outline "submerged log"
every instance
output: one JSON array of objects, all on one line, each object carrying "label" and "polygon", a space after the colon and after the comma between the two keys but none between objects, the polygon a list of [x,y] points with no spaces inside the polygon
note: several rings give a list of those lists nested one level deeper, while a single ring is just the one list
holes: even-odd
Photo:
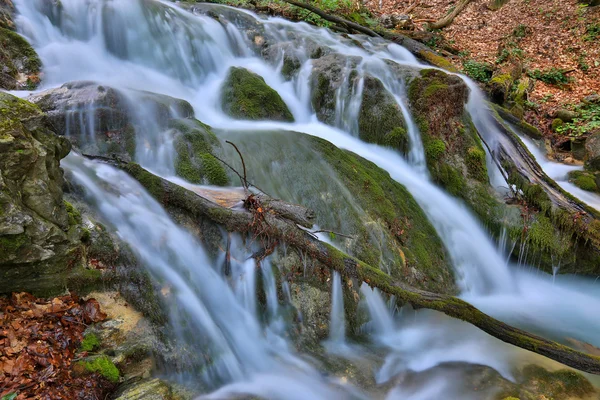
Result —
[{"label": "submerged log", "polygon": [[471,324],[499,340],[544,356],[581,371],[600,375],[600,357],[583,353],[558,343],[530,333],[502,322],[486,314],[467,302],[456,297],[426,291],[411,287],[395,280],[380,270],[350,256],[328,244],[320,241],[312,235],[298,227],[295,221],[267,207],[260,211],[260,219],[256,214],[245,209],[230,209],[217,204],[191,191],[150,173],[137,164],[105,159],[104,161],[127,172],[138,181],[160,202],[167,208],[176,208],[198,218],[207,218],[223,227],[230,232],[248,233],[272,242],[285,243],[301,251],[311,258],[340,273],[346,277],[357,279],[390,295],[394,295],[399,305],[409,304],[418,309],[425,308],[438,311]]}]

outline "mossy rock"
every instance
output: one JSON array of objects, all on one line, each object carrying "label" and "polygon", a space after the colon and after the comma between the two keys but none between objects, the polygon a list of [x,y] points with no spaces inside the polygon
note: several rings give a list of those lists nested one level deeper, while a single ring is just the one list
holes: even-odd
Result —
[{"label": "mossy rock", "polygon": [[29,291],[42,295],[63,292],[69,279],[81,272],[82,245],[79,232],[81,218],[73,207],[63,201],[63,173],[60,167],[60,161],[70,150],[69,141],[54,134],[46,117],[35,105],[5,93],[0,94],[0,294],[15,291]]},{"label": "mossy rock", "polygon": [[404,154],[408,153],[409,147],[409,142],[406,130],[406,125],[401,111],[394,98],[385,88],[380,80],[368,75],[364,77],[362,101],[358,117],[359,136],[363,141],[392,147]]},{"label": "mossy rock", "polygon": [[226,80],[223,87],[222,100],[222,105],[225,112],[232,117],[240,119],[259,120],[269,120],[293,122],[294,119],[286,104],[275,90],[268,86],[262,77],[243,68],[232,67]]},{"label": "mossy rock", "polygon": [[[419,206],[407,190],[377,166],[348,151],[341,150],[325,140],[294,132],[265,132],[255,133],[241,132],[234,137],[228,132],[243,153],[250,180],[272,195],[293,203],[301,204],[315,211],[317,223],[320,227],[350,235],[349,239],[341,237],[334,238],[344,250],[369,263],[414,286],[451,294],[455,289],[450,261],[436,232]],[[236,168],[242,168],[235,150],[226,148],[225,158]],[[283,185],[272,180],[273,174],[278,174]]]},{"label": "mossy rock", "polygon": [[592,192],[600,193],[600,189],[597,183],[599,174],[595,175],[592,173],[584,171],[571,171],[569,174],[569,181],[576,185],[578,187],[584,190]]},{"label": "mossy rock", "polygon": [[427,164],[433,180],[453,195],[464,199],[482,217],[488,218],[490,211],[484,208],[495,202],[489,191],[487,168],[483,146],[465,108],[468,97],[468,89],[461,79],[438,70],[425,69],[410,82],[408,91],[410,104],[422,137]]},{"label": "mossy rock", "polygon": [[229,179],[222,163],[214,157],[213,152],[220,147],[220,143],[212,131],[210,127],[196,120],[172,120],[171,125],[177,132],[175,136],[175,147],[176,153],[175,168],[176,174],[191,183],[200,184],[209,184],[223,186],[229,184]]},{"label": "mossy rock", "polygon": [[[9,90],[22,89],[34,89],[40,83],[39,75],[41,68],[41,62],[36,52],[27,41],[22,36],[11,30],[0,27],[0,73],[0,88]],[[25,82],[20,80],[20,74],[24,74],[26,78]]]}]

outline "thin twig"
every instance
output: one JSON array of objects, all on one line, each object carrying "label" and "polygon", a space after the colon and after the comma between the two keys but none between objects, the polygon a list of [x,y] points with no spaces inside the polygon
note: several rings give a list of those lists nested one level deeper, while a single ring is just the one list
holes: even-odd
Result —
[{"label": "thin twig", "polygon": [[[222,159],[215,155],[212,156],[222,163],[230,169],[239,177],[243,184],[244,179],[236,169],[232,167],[232,166]],[[262,189],[253,183],[247,181],[248,185],[253,187],[257,189],[264,194],[270,197],[272,197],[266,192]]]},{"label": "thin twig", "polygon": [[225,142],[233,146],[237,152],[241,160],[243,169],[243,184],[245,189],[248,190],[248,186],[246,168],[244,159],[239,149],[238,148],[233,142],[226,140]]}]

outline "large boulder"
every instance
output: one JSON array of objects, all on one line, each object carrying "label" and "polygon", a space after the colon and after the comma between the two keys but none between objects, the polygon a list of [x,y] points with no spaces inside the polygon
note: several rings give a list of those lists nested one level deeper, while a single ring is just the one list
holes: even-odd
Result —
[{"label": "large boulder", "polygon": [[43,291],[50,288],[60,288],[70,273],[77,258],[76,250],[80,243],[80,232],[77,228],[79,215],[75,209],[63,200],[62,190],[63,176],[59,161],[69,153],[71,147],[69,141],[52,133],[46,116],[34,105],[5,93],[0,93],[0,112],[2,116],[0,127],[0,293],[22,290]]},{"label": "large boulder", "polygon": [[165,161],[174,165],[176,174],[192,183],[203,183],[219,185],[228,184],[228,179],[223,166],[212,154],[221,145],[208,126],[194,119],[194,110],[187,101],[149,92],[130,90],[120,90],[92,82],[71,82],[60,87],[32,95],[28,98],[46,112],[57,133],[64,135],[69,139],[77,150],[85,154],[97,156],[116,157],[122,160],[144,162],[149,147],[155,151],[162,147],[172,149],[172,157]]},{"label": "large boulder", "polygon": [[364,77],[362,101],[358,117],[359,137],[366,142],[388,146],[397,149],[405,154],[409,152],[409,142],[406,129],[406,125],[401,111],[394,98],[385,88],[382,82],[378,79],[368,75]]},{"label": "large boulder", "polygon": [[600,170],[600,132],[596,132],[588,137],[585,143],[586,154],[585,159],[586,167],[592,170]]},{"label": "large boulder", "polygon": [[67,136],[74,146],[85,154],[107,156],[115,156],[128,161],[135,159],[137,148],[137,132],[149,135],[141,135],[144,139],[153,132],[157,134],[168,129],[169,122],[175,118],[191,118],[195,114],[189,102],[163,95],[138,91],[124,91],[91,82],[71,82],[60,87],[34,94],[27,99],[39,106],[49,117],[57,133]]},{"label": "large boulder", "polygon": [[[449,258],[439,237],[422,210],[408,191],[377,166],[348,151],[341,150],[325,140],[294,132],[228,132],[229,136],[243,153],[249,180],[271,195],[292,203],[301,204],[315,211],[316,215],[315,222],[319,227],[341,233],[350,237],[332,234],[330,238],[345,251],[411,285],[436,292],[452,293],[456,290]],[[225,148],[225,157],[238,171],[242,168],[237,154],[234,149]],[[273,176],[281,177],[276,181],[272,180]]]},{"label": "large boulder", "polygon": [[[353,129],[349,120],[356,118],[345,110],[338,110],[340,103],[346,107],[352,104],[352,97],[362,85],[362,94],[355,133],[364,141],[394,148],[403,153],[408,153],[409,143],[403,114],[394,97],[385,87],[381,80],[367,73],[360,73],[357,68],[361,58],[334,54],[328,54],[313,61],[311,80],[312,89],[311,104],[319,120],[327,124],[346,128]],[[406,72],[392,64],[391,68],[402,78]]]},{"label": "large boulder", "polygon": [[465,108],[468,99],[469,89],[459,76],[449,75],[441,71],[428,69],[421,72],[421,76],[413,79],[410,84],[409,91],[409,100],[422,137],[427,164],[434,181],[442,186],[450,193],[458,197],[462,197],[475,203],[482,200],[470,191],[488,183],[484,149],[475,129]]},{"label": "large boulder", "polygon": [[225,112],[232,117],[240,119],[259,120],[272,120],[293,122],[294,119],[286,104],[275,90],[268,86],[262,77],[254,73],[243,68],[234,67],[230,69],[229,74],[223,86],[222,101],[222,105]]}]

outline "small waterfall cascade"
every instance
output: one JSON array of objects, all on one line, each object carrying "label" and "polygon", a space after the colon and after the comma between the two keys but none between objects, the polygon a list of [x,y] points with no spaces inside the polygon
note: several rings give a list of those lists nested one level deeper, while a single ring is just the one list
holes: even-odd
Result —
[{"label": "small waterfall cascade", "polygon": [[[17,21],[20,32],[32,41],[44,64],[44,90],[73,81],[93,81],[117,89],[124,98],[138,145],[130,158],[159,175],[170,179],[175,173],[174,139],[168,122],[186,117],[186,112],[174,103],[156,109],[156,101],[149,101],[150,92],[190,102],[198,119],[218,131],[295,133],[322,138],[377,165],[410,192],[437,232],[452,262],[461,297],[502,321],[561,337],[574,337],[600,347],[600,320],[596,317],[600,302],[596,285],[584,279],[544,275],[527,266],[514,266],[506,258],[506,235],[499,247],[463,203],[436,186],[428,176],[423,144],[408,102],[406,82],[398,79],[395,68],[425,68],[404,48],[381,40],[361,37],[362,49],[354,45],[352,40],[302,23],[293,23],[277,18],[263,19],[249,12],[214,5],[220,19],[185,11],[172,3],[152,0],[62,0],[56,3],[39,0],[14,0],[19,14]],[[87,199],[123,241],[129,245],[156,280],[170,287],[173,325],[183,341],[208,360],[195,374],[215,391],[205,398],[223,399],[246,394],[272,399],[357,399],[366,397],[356,389],[331,377],[324,377],[311,362],[294,351],[282,310],[293,298],[289,282],[283,278],[279,287],[277,262],[268,257],[257,264],[240,237],[231,238],[232,255],[230,269],[212,261],[196,238],[173,221],[166,212],[133,178],[114,168],[71,153],[62,165],[85,190]],[[375,376],[379,384],[409,371],[423,372],[445,363],[460,362],[490,366],[510,380],[513,349],[470,326],[433,312],[405,309],[393,314],[380,293],[364,285],[360,289],[374,342],[386,351],[385,360]],[[223,111],[221,95],[230,67],[243,67],[257,74],[280,95],[294,117],[294,122],[234,120]],[[357,116],[361,109],[365,80],[370,77],[378,79],[393,98],[404,119],[410,147],[406,156],[388,147],[366,143],[360,139]],[[316,64],[310,53],[321,46],[356,63],[345,68],[335,96],[335,114],[328,125],[320,121],[311,104],[314,87],[311,76]],[[64,133],[82,148],[100,146],[96,131],[110,131],[111,126],[99,127],[95,115],[103,111],[88,103],[80,109],[69,109]],[[492,148],[503,136],[496,132],[483,98],[472,82],[466,80],[472,90],[468,108],[476,128]],[[342,277],[333,273],[329,341],[336,343],[347,342]],[[290,80],[283,74],[285,55],[297,55],[299,72]],[[502,186],[501,174],[488,162],[492,185]],[[400,388],[390,393],[390,399],[412,395]],[[272,44],[267,55],[257,45],[262,39]],[[264,289],[264,305],[257,302],[259,285]],[[312,273],[305,257],[304,274]],[[454,383],[446,378],[440,388]]]},{"label": "small waterfall cascade", "polygon": [[343,292],[341,278],[340,274],[336,271],[333,273],[332,284],[332,294],[330,326],[329,341],[335,344],[344,344],[346,334],[345,330],[346,320],[345,322],[344,307]]}]

